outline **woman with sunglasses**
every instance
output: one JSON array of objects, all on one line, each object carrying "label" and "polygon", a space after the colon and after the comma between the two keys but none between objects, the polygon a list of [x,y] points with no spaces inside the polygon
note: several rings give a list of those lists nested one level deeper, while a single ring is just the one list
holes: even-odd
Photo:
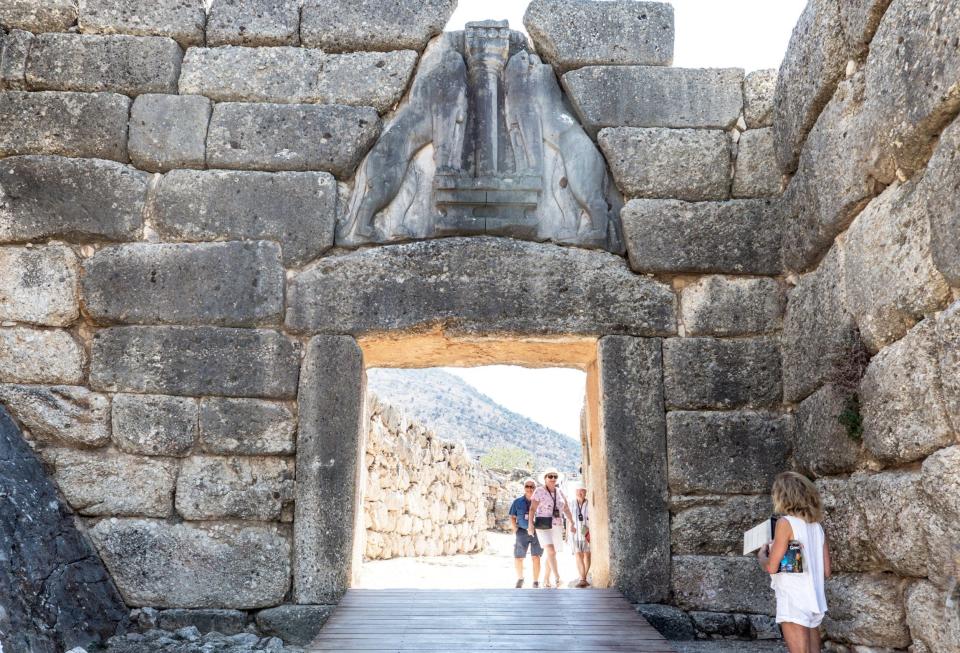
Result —
[{"label": "woman with sunglasses", "polygon": [[[554,468],[548,468],[543,475],[544,484],[536,489],[532,497],[528,519],[529,525],[528,532],[532,537],[535,533],[540,544],[546,553],[546,567],[544,579],[544,587],[559,587],[561,582],[556,554],[563,541],[563,524],[562,515],[566,515],[568,523],[573,523],[573,517],[563,493],[558,486],[559,472]],[[550,582],[551,568],[555,580],[552,586]]]}]

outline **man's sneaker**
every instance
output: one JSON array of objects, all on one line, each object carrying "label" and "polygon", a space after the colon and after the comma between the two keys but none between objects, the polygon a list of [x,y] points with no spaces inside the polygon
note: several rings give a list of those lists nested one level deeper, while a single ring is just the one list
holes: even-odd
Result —
[{"label": "man's sneaker", "polygon": [[533,581],[533,588],[539,588],[540,586],[538,581]]},{"label": "man's sneaker", "polygon": [[515,588],[522,588],[524,581],[525,580],[521,578],[516,581]]}]

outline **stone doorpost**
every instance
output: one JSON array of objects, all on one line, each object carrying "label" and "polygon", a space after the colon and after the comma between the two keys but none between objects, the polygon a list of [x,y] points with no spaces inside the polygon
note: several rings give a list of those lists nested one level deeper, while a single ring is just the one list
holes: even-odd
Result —
[{"label": "stone doorpost", "polygon": [[348,336],[316,336],[309,341],[301,370],[298,399],[299,423],[297,450],[294,538],[294,602],[302,604],[335,604],[350,585],[355,524],[360,508],[359,456],[363,456],[364,444],[365,377],[362,353],[355,340]]}]

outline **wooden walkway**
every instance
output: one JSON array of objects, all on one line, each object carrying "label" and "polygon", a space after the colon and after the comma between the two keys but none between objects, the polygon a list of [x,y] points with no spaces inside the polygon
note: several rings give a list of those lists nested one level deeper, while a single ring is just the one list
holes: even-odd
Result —
[{"label": "wooden walkway", "polygon": [[521,590],[374,590],[354,589],[348,591],[315,640],[305,651],[341,651],[345,653],[398,653],[402,652],[487,653],[494,651],[586,653],[674,653],[669,644],[616,590],[527,589]]}]

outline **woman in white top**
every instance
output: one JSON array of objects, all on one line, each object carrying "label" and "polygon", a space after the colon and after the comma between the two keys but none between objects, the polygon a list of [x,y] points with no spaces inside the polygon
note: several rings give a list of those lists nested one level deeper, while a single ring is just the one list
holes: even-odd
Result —
[{"label": "woman in white top", "polygon": [[591,564],[590,538],[589,534],[590,512],[586,496],[586,487],[576,487],[576,500],[572,508],[573,518],[571,526],[572,540],[572,547],[580,577],[577,588],[585,588],[589,586],[587,579]]},{"label": "woman in white top", "polygon": [[778,520],[773,541],[758,553],[761,566],[771,575],[771,586],[775,591],[777,607],[776,622],[780,625],[789,653],[818,653],[821,649],[819,626],[827,609],[823,580],[831,574],[829,549],[821,523],[823,510],[820,495],[811,481],[802,475],[792,472],[786,472],[777,476],[772,487],[772,498],[775,512],[785,515]]},{"label": "woman in white top", "polygon": [[[565,514],[569,522],[573,521],[565,496],[558,486],[559,472],[554,468],[549,468],[543,475],[543,485],[536,489],[531,499],[528,519],[529,527],[528,532],[531,536],[535,534],[546,555],[546,568],[544,576],[544,587],[559,587],[561,583],[556,554],[561,547],[564,532],[562,519]],[[554,576],[553,586],[550,581],[551,569]]]}]

